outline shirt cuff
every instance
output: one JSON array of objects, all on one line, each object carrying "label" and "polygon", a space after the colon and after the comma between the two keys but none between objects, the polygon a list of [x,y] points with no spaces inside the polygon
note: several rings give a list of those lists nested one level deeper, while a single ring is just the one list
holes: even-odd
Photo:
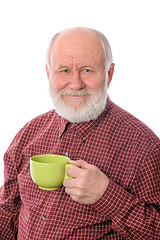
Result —
[{"label": "shirt cuff", "polygon": [[113,219],[123,208],[128,201],[129,200],[131,199],[132,195],[124,189],[118,184],[111,180],[110,179],[109,184],[104,194],[103,195],[98,201],[91,205],[91,207],[100,212],[104,215],[109,219]]}]

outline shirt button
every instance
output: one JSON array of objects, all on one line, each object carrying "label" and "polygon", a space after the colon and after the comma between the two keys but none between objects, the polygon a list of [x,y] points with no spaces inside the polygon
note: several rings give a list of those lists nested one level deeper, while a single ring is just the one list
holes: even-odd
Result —
[{"label": "shirt button", "polygon": [[86,139],[87,138],[83,137],[82,140],[85,141]]},{"label": "shirt button", "polygon": [[44,216],[42,216],[41,220],[44,221],[45,221],[46,217]]},{"label": "shirt button", "polygon": [[65,151],[64,156],[68,157],[70,155],[66,152]]},{"label": "shirt button", "polygon": [[74,124],[73,122],[72,127],[75,127],[75,123]]}]

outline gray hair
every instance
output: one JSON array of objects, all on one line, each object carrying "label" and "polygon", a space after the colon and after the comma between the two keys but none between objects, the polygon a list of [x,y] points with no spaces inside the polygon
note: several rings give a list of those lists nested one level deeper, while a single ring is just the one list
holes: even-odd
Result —
[{"label": "gray hair", "polygon": [[[81,29],[79,30],[87,29],[93,31],[97,36],[99,40],[100,40],[104,50],[105,59],[106,71],[108,71],[113,61],[113,58],[111,48],[108,40],[105,36],[104,34],[103,34],[99,31],[92,29],[88,28],[84,28],[78,27],[76,28],[72,28],[75,29]],[[63,31],[58,33],[54,35],[49,44],[46,55],[46,60],[45,62],[49,70],[50,70],[50,51],[55,41],[59,36],[62,32],[67,31],[65,30]]]}]

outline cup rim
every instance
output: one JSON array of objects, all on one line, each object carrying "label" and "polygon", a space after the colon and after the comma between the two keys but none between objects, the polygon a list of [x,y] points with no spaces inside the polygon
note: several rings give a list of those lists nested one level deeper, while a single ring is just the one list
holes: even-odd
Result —
[{"label": "cup rim", "polygon": [[[59,159],[59,165],[61,160],[63,164],[65,162],[66,162],[66,164],[69,162],[70,158],[66,156],[54,154],[41,154],[39,155],[35,155],[31,157],[30,156],[30,161],[33,162],[37,163],[38,164],[44,164],[49,165],[47,164],[52,165],[54,165],[58,163],[56,162],[51,162],[45,163],[47,162],[42,162],[36,161],[36,158],[39,157],[48,156],[63,157],[63,159]],[[65,159],[66,161],[64,161]]]}]

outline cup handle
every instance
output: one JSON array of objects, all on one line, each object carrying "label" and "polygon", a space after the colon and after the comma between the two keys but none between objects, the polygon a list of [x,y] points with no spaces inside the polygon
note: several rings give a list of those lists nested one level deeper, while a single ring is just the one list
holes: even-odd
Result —
[{"label": "cup handle", "polygon": [[74,164],[69,164],[69,163],[65,165],[65,172],[64,181],[65,179],[74,178],[70,176],[66,173],[66,170],[69,168],[67,167],[74,166],[78,167]]}]

